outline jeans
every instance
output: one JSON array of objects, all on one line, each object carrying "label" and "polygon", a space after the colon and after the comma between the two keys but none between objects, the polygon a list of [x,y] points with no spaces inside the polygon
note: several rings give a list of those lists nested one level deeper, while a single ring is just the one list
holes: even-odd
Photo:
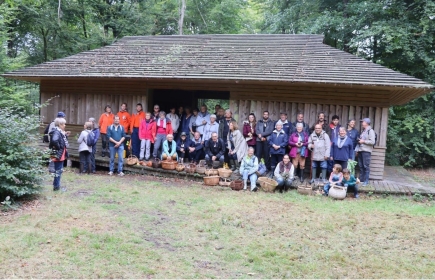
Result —
[{"label": "jeans", "polygon": [[353,160],[355,160],[355,152],[353,148],[350,152],[351,158]]},{"label": "jeans", "polygon": [[332,172],[333,168],[334,162],[333,160],[327,160],[327,170],[329,173]]},{"label": "jeans", "polygon": [[[205,159],[208,165],[212,165],[212,161],[211,156],[210,158],[208,154],[206,154],[205,157]],[[224,155],[222,155],[218,158],[215,159],[218,160],[219,160],[220,164],[220,166],[222,166],[224,162]]]},{"label": "jeans", "polygon": [[102,145],[102,151],[103,153],[107,152],[108,144],[108,139],[107,134],[103,133],[99,134],[101,135]]},{"label": "jeans", "polygon": [[88,172],[89,174],[89,165],[91,153],[88,151],[82,151],[80,152],[79,153],[81,169],[82,167],[81,172],[84,173]]},{"label": "jeans", "polygon": [[284,187],[287,189],[291,187],[293,181],[292,179],[288,179],[286,180],[282,177],[277,177],[274,179],[278,182],[278,186],[277,187],[281,189]]},{"label": "jeans", "polygon": [[96,172],[95,156],[96,152],[96,144],[92,146],[92,152],[90,153],[90,157],[91,171],[92,173]]},{"label": "jeans", "polygon": [[251,191],[252,191],[256,188],[257,174],[255,172],[251,174],[247,173],[249,172],[248,170],[244,170],[242,176],[244,182],[248,182],[247,181],[249,177],[251,187]]},{"label": "jeans", "polygon": [[156,139],[154,144],[153,155],[154,158],[158,157],[160,153],[159,154],[159,150],[163,144],[163,143],[166,139],[166,134],[157,134]]},{"label": "jeans", "polygon": [[368,182],[370,173],[370,167],[371,157],[371,153],[362,151],[363,152],[358,152],[358,165],[360,169],[360,181],[363,182]]},{"label": "jeans", "polygon": [[259,161],[263,158],[264,158],[265,164],[267,169],[269,170],[271,169],[270,158],[270,148],[268,142],[269,141],[257,141],[256,144],[256,157],[257,157]]},{"label": "jeans", "polygon": [[278,164],[280,162],[283,160],[284,154],[272,154],[270,155],[271,159],[271,162],[270,167],[271,165],[271,169],[273,172],[275,168]]},{"label": "jeans", "polygon": [[334,160],[334,165],[337,164],[341,165],[342,166],[342,170],[343,169],[347,168],[348,162],[349,161],[346,161]]},{"label": "jeans", "polygon": [[141,141],[139,138],[139,128],[135,127],[134,126],[131,136],[131,142],[130,142],[132,149],[132,154],[139,158],[141,149]]},{"label": "jeans", "polygon": [[53,186],[54,190],[58,190],[60,188],[60,184],[61,176],[63,172],[63,169],[64,161],[54,161],[54,166],[55,170],[54,177]]},{"label": "jeans", "polygon": [[233,154],[228,154],[228,156],[229,160],[233,160],[237,161],[238,159],[237,158],[237,154],[235,153]]},{"label": "jeans", "polygon": [[142,139],[141,141],[140,150],[140,157],[138,158],[143,159],[145,156],[145,159],[149,159],[150,158],[151,140]]},{"label": "jeans", "polygon": [[116,149],[113,145],[109,147],[110,151],[110,163],[109,168],[111,173],[112,172],[114,171],[114,167],[115,153],[119,154],[118,155],[118,173],[122,172],[123,170],[123,155],[124,147],[125,146],[121,145],[117,148]]},{"label": "jeans", "polygon": [[321,169],[326,169],[327,167],[327,162],[325,161],[314,161],[313,159],[312,164],[312,168],[319,168],[319,165]]}]

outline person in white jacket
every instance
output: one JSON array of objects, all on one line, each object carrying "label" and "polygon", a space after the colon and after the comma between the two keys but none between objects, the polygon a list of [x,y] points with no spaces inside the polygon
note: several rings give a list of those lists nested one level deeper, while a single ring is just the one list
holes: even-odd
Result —
[{"label": "person in white jacket", "polygon": [[197,116],[195,122],[196,127],[196,131],[200,133],[202,141],[204,141],[203,136],[205,133],[205,129],[206,125],[210,122],[210,115],[207,111],[207,107],[206,105],[202,105],[200,109],[200,111]]},{"label": "person in white jacket", "polygon": [[89,134],[92,133],[93,125],[91,122],[86,122],[84,125],[84,129],[81,133],[77,141],[79,144],[79,150],[78,148],[79,153],[81,169],[80,172],[83,173],[89,173],[90,159],[92,158],[90,158],[92,151],[92,146],[88,146],[87,143],[87,139]]},{"label": "person in white jacket", "polygon": [[171,112],[167,114],[167,119],[168,117],[171,121],[171,123],[173,131],[173,136],[174,140],[177,140],[178,132],[178,130],[180,126],[180,120],[179,116],[175,113],[176,109],[175,107],[171,107],[170,111]]}]

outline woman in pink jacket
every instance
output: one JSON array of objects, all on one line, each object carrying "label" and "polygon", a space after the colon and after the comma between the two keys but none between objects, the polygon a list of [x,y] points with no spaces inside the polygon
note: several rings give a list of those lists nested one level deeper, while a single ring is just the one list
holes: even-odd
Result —
[{"label": "woman in pink jacket", "polygon": [[296,127],[296,131],[289,136],[289,145],[291,148],[289,155],[292,160],[292,163],[295,169],[295,174],[299,163],[300,169],[299,177],[301,182],[305,181],[304,180],[304,176],[305,160],[308,155],[308,147],[307,149],[309,136],[303,129],[303,123],[298,123]]},{"label": "woman in pink jacket", "polygon": [[151,119],[151,113],[146,113],[146,118],[141,121],[139,129],[139,138],[141,141],[140,156],[140,160],[144,160],[144,152],[145,154],[145,160],[149,160],[150,156],[150,153],[151,143],[155,143],[154,142],[156,135],[156,123],[152,117]]}]

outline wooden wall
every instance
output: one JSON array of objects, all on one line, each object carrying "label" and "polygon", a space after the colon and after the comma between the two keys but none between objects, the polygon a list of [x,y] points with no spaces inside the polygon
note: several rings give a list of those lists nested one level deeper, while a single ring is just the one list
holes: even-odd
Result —
[{"label": "wooden wall", "polygon": [[264,98],[253,96],[251,100],[242,99],[238,99],[237,94],[231,93],[230,106],[235,118],[241,127],[250,113],[254,113],[258,119],[261,118],[264,110],[268,110],[271,119],[275,120],[279,119],[280,112],[286,112],[288,115],[288,119],[294,122],[298,112],[303,112],[305,121],[311,126],[317,121],[318,112],[322,111],[325,112],[326,117],[329,121],[333,115],[338,115],[342,124],[346,124],[349,119],[356,119],[356,129],[360,130],[360,120],[366,117],[370,117],[372,127],[378,136],[378,142],[372,155],[371,172],[371,179],[379,180],[383,178],[383,172],[385,160],[386,141],[388,118],[388,108],[361,106],[327,105],[316,103],[304,103],[277,101],[262,101]]},{"label": "wooden wall", "polygon": [[44,118],[44,122],[48,122],[56,117],[57,112],[62,111],[66,113],[68,124],[76,124],[81,125],[91,117],[98,119],[103,112],[106,105],[110,105],[114,113],[118,112],[121,104],[125,101],[128,105],[128,112],[136,112],[135,105],[142,102],[143,108],[147,109],[147,90],[143,83],[132,81],[118,81],[114,82],[108,81],[101,82],[91,81],[83,81],[79,82],[69,81],[57,81],[42,81],[40,87],[42,103],[50,99],[49,105],[41,109],[41,114]]}]

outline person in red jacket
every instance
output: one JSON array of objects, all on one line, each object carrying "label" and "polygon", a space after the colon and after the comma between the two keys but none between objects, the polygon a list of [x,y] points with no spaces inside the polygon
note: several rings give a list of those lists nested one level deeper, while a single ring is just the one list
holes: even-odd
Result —
[{"label": "person in red jacket", "polygon": [[251,113],[248,117],[248,120],[244,121],[243,130],[243,135],[245,138],[249,147],[253,147],[255,151],[256,141],[257,135],[255,129],[256,131],[256,119],[255,114]]},{"label": "person in red jacket", "polygon": [[144,160],[144,153],[145,155],[145,160],[149,161],[150,155],[151,143],[154,143],[154,140],[156,136],[156,123],[152,117],[151,119],[151,113],[147,112],[146,115],[145,119],[142,120],[140,124],[139,131],[139,139],[141,140],[140,155],[140,160]]},{"label": "person in red jacket", "polygon": [[159,112],[159,117],[156,121],[156,134],[153,152],[153,157],[155,158],[160,157],[160,154],[159,150],[166,139],[166,136],[173,133],[171,122],[169,118],[166,118],[166,114],[163,110]]}]

